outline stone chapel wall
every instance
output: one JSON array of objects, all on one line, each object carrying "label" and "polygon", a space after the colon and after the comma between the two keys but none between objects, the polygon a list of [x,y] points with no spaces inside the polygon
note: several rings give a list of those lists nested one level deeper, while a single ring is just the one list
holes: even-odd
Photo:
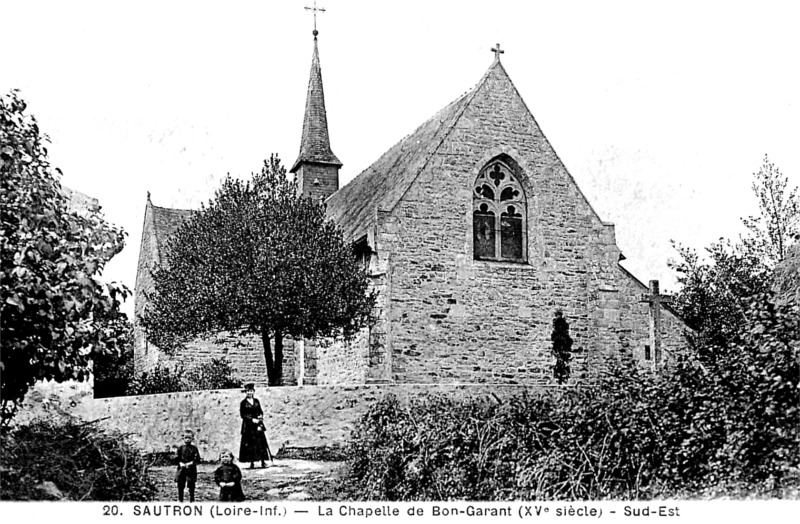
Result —
[{"label": "stone chapel wall", "polygon": [[[379,222],[376,237],[377,253],[387,259],[391,292],[387,316],[393,381],[401,383],[448,383],[547,384],[552,378],[551,332],[555,310],[561,310],[569,323],[574,349],[580,351],[573,362],[573,378],[597,372],[610,360],[600,357],[624,351],[636,356],[649,325],[648,305],[637,301],[644,290],[618,266],[620,252],[615,243],[613,227],[599,219],[543,135],[510,82],[489,78],[454,128],[441,144],[386,220]],[[472,187],[480,169],[499,154],[506,154],[518,164],[527,201],[527,263],[473,260],[472,248]],[[665,313],[665,342],[680,338],[679,323]]]},{"label": "stone chapel wall", "polygon": [[[266,385],[268,381],[262,342],[259,336],[236,336],[222,331],[213,338],[198,339],[188,343],[184,349],[171,356],[160,353],[159,362],[168,365],[178,365],[187,370],[198,365],[211,362],[215,358],[224,358],[228,360],[235,371],[236,376],[244,383],[254,383],[260,385]],[[284,385],[292,385],[297,384],[297,367],[295,351],[295,342],[291,339],[284,339],[284,348],[283,381]]]},{"label": "stone chapel wall", "polygon": [[361,330],[352,340],[345,340],[341,338],[306,341],[304,351],[305,369],[302,385],[330,385],[380,383],[390,382],[390,362],[386,355],[387,343],[386,305],[388,293],[386,274],[386,264],[376,256],[372,256],[367,270],[370,280],[369,290],[376,293],[376,303],[373,309],[374,322]]}]

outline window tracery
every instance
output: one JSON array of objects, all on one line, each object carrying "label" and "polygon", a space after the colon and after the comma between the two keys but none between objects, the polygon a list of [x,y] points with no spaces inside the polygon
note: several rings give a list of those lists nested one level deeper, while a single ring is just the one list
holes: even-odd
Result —
[{"label": "window tracery", "polygon": [[521,261],[525,261],[526,201],[523,189],[518,178],[506,163],[498,159],[489,163],[481,172],[474,183],[473,198],[473,235],[474,259]]}]

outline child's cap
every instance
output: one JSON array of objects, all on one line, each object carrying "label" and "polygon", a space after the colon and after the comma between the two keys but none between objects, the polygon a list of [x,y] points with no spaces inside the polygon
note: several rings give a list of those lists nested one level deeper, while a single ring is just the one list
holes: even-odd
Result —
[{"label": "child's cap", "polygon": [[184,438],[185,436],[189,436],[193,437],[194,436],[194,432],[192,430],[188,429],[187,429],[185,430],[184,430],[183,434]]},{"label": "child's cap", "polygon": [[220,453],[219,457],[220,461],[223,457],[230,457],[232,460],[234,457],[233,453],[229,450],[224,450]]}]

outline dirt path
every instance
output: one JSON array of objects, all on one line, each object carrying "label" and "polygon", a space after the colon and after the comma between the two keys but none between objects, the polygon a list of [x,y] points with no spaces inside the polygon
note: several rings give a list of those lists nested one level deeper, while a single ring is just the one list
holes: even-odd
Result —
[{"label": "dirt path", "polygon": [[[249,500],[267,501],[274,500],[323,500],[331,498],[331,484],[336,478],[343,463],[337,462],[294,459],[279,459],[266,468],[247,469],[249,465],[238,464],[243,474],[243,491]],[[177,501],[177,489],[174,480],[175,466],[158,466],[149,469],[156,482],[158,491],[156,501]],[[217,464],[201,464],[198,468],[198,478],[196,488],[196,502],[213,501],[218,499],[219,489],[214,482],[213,473]]]}]

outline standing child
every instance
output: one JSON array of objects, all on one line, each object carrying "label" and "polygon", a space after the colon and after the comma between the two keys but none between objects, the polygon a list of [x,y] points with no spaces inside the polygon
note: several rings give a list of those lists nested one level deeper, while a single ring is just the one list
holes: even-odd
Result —
[{"label": "standing child", "polygon": [[219,501],[233,501],[238,502],[246,500],[241,485],[242,475],[241,470],[233,462],[234,456],[231,451],[225,450],[220,454],[219,458],[221,465],[215,470],[214,475],[215,481],[220,488]]},{"label": "standing child", "polygon": [[190,430],[185,430],[183,438],[184,444],[179,447],[177,451],[177,469],[175,477],[177,484],[179,501],[184,502],[184,489],[188,484],[189,492],[189,501],[194,503],[196,481],[197,477],[197,466],[201,459],[197,447],[192,444],[194,433]]}]

